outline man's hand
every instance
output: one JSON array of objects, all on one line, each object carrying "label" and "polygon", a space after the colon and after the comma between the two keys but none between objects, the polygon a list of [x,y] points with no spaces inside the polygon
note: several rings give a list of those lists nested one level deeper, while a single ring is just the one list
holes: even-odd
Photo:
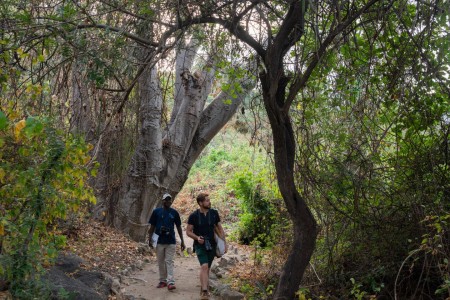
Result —
[{"label": "man's hand", "polygon": [[181,251],[184,251],[186,249],[184,241],[181,241]]},{"label": "man's hand", "polygon": [[152,235],[151,237],[150,235],[148,244],[151,249],[155,248],[153,246]]},{"label": "man's hand", "polygon": [[197,241],[198,241],[199,244],[203,245],[205,241],[203,237],[201,236],[199,236]]},{"label": "man's hand", "polygon": [[152,244],[153,244],[153,238],[152,240],[153,234],[155,231],[155,227],[156,226],[152,225],[151,226],[148,233],[149,234],[149,238],[148,243],[150,248],[152,249],[154,248]]}]

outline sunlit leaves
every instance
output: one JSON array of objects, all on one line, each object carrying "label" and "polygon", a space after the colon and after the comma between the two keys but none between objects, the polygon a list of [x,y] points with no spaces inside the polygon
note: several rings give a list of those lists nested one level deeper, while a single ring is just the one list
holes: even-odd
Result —
[{"label": "sunlit leaves", "polygon": [[[0,276],[8,278],[13,284],[18,284],[33,273],[33,269],[40,271],[41,264],[46,264],[56,256],[57,251],[64,243],[65,238],[57,235],[55,222],[60,219],[65,219],[69,213],[79,211],[86,202],[96,202],[92,189],[86,183],[91,170],[87,169],[87,164],[91,159],[88,153],[92,148],[81,140],[70,136],[65,136],[60,132],[52,127],[52,123],[45,119],[36,117],[30,117],[20,120],[12,118],[8,119],[5,114],[1,112],[0,117],[1,130],[0,135],[0,197],[2,201],[0,213],[0,236],[2,236],[3,264],[4,269],[0,272]],[[11,272],[12,268],[20,268],[21,272]]]},{"label": "sunlit leaves", "polygon": [[216,66],[220,71],[216,71],[216,78],[223,82],[220,88],[224,92],[231,98],[224,101],[226,105],[232,104],[232,99],[236,99],[240,93],[244,90],[240,82],[240,80],[248,76],[247,71],[242,68],[235,66],[231,62],[223,60],[223,61],[218,62]]},{"label": "sunlit leaves", "polygon": [[15,124],[14,129],[14,135],[16,139],[17,140],[18,140],[22,130],[25,126],[26,123],[25,120],[21,120]]}]

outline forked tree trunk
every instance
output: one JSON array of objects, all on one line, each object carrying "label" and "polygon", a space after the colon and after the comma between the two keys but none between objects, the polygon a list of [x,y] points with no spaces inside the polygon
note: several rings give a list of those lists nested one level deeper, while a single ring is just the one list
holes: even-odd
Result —
[{"label": "forked tree trunk", "polygon": [[207,71],[196,71],[193,76],[189,71],[192,67],[194,53],[196,47],[189,46],[178,53],[176,70],[175,105],[167,128],[162,128],[161,116],[163,112],[163,104],[156,69],[146,69],[139,80],[138,93],[140,100],[140,129],[137,146],[130,165],[127,175],[119,189],[111,196],[109,213],[107,221],[123,231],[136,241],[141,241],[145,240],[148,227],[148,220],[153,208],[158,204],[163,194],[169,192],[175,197],[184,185],[192,165],[205,147],[234,114],[237,108],[253,85],[245,83],[243,92],[238,94],[236,99],[224,92],[220,93],[207,107],[206,102],[212,83],[213,70]]}]

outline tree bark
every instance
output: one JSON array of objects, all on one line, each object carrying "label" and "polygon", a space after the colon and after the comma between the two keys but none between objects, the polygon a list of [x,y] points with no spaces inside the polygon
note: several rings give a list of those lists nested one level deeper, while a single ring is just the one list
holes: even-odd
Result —
[{"label": "tree bark", "polygon": [[88,87],[86,85],[86,77],[83,73],[81,64],[78,57],[75,58],[71,74],[72,76],[71,80],[72,84],[72,96],[70,100],[71,115],[70,120],[70,131],[76,134],[81,134],[85,136],[86,141],[92,142],[93,138],[93,129],[92,131],[93,124],[91,116],[91,104],[88,91]]},{"label": "tree bark", "polygon": [[[284,75],[278,76],[279,80],[275,82],[263,73],[261,79],[263,90],[263,95],[264,103],[269,119],[273,135],[275,167],[276,168],[278,184],[290,217],[293,222],[293,230],[294,236],[292,248],[282,271],[278,285],[274,295],[274,299],[294,299],[305,270],[308,265],[315,247],[315,243],[317,235],[317,227],[316,222],[304,199],[296,189],[293,170],[296,144],[289,114],[283,108],[285,90],[288,80]],[[277,86],[276,91],[272,86]]]},{"label": "tree bark", "polygon": [[274,156],[278,185],[288,212],[293,223],[293,243],[288,258],[283,267],[275,294],[273,299],[294,299],[304,274],[314,250],[317,236],[317,224],[311,212],[304,199],[297,190],[294,178],[294,166],[296,141],[289,114],[290,103],[286,103],[286,91],[290,78],[285,75],[283,60],[286,53],[302,36],[304,28],[304,16],[307,5],[301,1],[293,1],[276,37],[273,43],[268,46],[263,59],[267,70],[260,75],[260,81],[262,86],[264,103],[272,130],[274,146]]},{"label": "tree bark", "polygon": [[163,168],[162,151],[162,141],[161,120],[162,100],[156,70],[149,67],[143,73],[139,80],[138,92],[141,102],[139,113],[140,124],[140,128],[137,147],[133,156],[125,179],[118,193],[119,196],[116,201],[110,202],[115,207],[109,211],[113,214],[109,216],[115,227],[130,235],[135,240],[142,241],[145,236],[151,203],[150,199],[162,194],[159,177]]},{"label": "tree bark", "polygon": [[[225,93],[220,94],[206,107],[206,101],[212,85],[214,71],[196,71],[191,74],[195,44],[190,48],[180,48],[177,59],[177,76],[174,93],[175,105],[167,128],[163,128],[161,119],[163,104],[156,69],[145,70],[139,79],[138,90],[140,101],[140,129],[137,146],[128,171],[121,185],[111,197],[110,206],[107,222],[112,224],[137,241],[145,241],[148,221],[153,208],[158,205],[163,194],[169,192],[174,198],[184,185],[190,169],[198,156],[205,147],[234,114],[237,108],[253,85],[249,84],[244,84],[244,91],[238,94],[236,98],[232,98]],[[231,104],[226,104],[225,100],[231,98]]]}]

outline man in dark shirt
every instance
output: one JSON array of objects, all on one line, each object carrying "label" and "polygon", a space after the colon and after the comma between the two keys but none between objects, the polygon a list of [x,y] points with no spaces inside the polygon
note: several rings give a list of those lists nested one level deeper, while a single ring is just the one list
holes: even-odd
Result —
[{"label": "man in dark shirt", "polygon": [[[217,210],[211,209],[211,202],[208,194],[204,193],[200,193],[197,197],[197,202],[200,208],[189,216],[186,230],[186,234],[194,240],[194,248],[201,266],[200,271],[201,295],[201,299],[209,299],[209,292],[208,288],[209,284],[209,272],[216,253],[215,249],[216,245],[214,237],[214,232],[215,228],[219,236],[225,241],[225,234],[222,226],[220,222],[220,217]],[[225,252],[227,252],[227,244],[225,243]]]},{"label": "man in dark shirt", "polygon": [[151,225],[149,232],[149,245],[153,248],[152,238],[154,233],[158,234],[156,249],[159,269],[160,281],[156,288],[162,288],[167,286],[168,290],[172,290],[176,288],[175,286],[174,273],[173,271],[174,267],[174,259],[176,244],[174,225],[176,225],[181,241],[181,250],[184,251],[185,247],[181,226],[181,220],[178,212],[174,209],[170,207],[172,203],[172,199],[171,195],[167,193],[163,195],[163,205],[161,208],[157,208],[153,211],[149,221]]}]

